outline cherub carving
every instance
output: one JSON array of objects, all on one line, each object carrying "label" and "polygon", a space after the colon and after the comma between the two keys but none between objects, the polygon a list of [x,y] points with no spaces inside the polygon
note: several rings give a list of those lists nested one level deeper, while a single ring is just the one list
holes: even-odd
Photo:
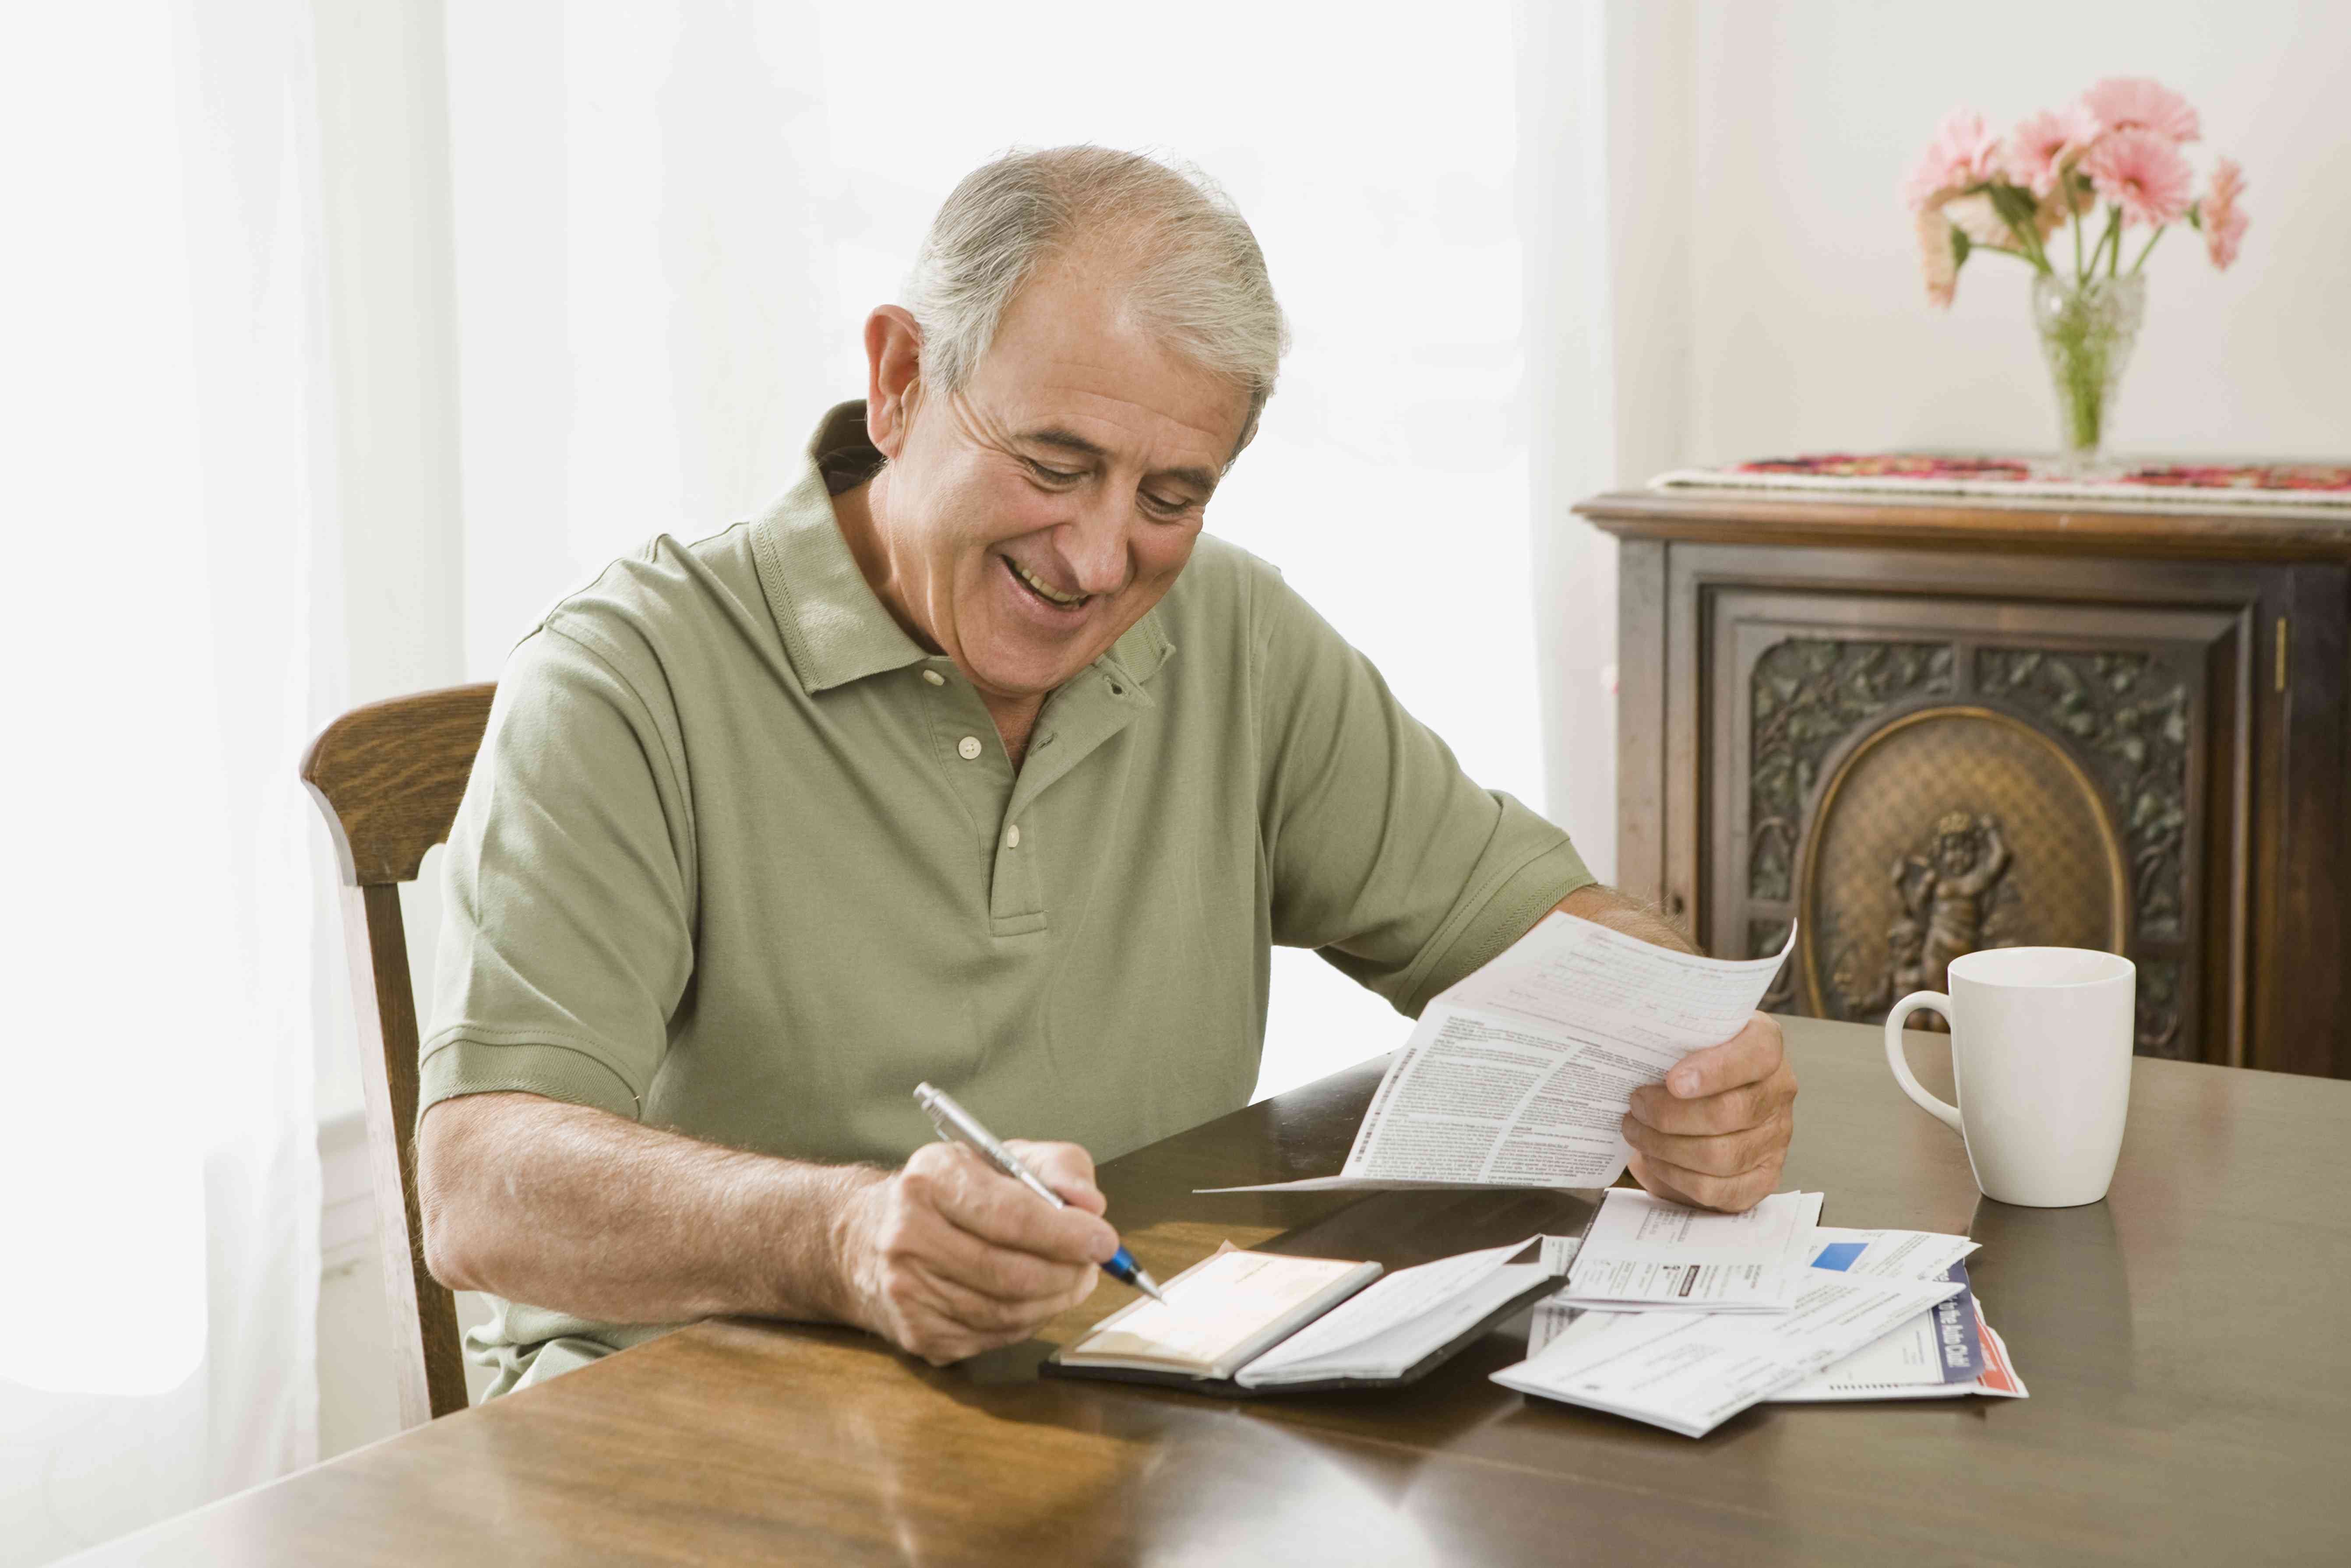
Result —
[{"label": "cherub carving", "polygon": [[[1904,856],[1893,868],[1892,878],[1906,912],[1888,936],[1894,989],[1946,988],[1949,961],[1983,945],[1984,926],[1995,887],[2009,868],[2011,857],[1995,817],[1954,810],[1938,821],[1928,856]],[[1923,936],[1914,938],[1902,926],[1923,927]],[[1917,954],[1905,963],[1906,947]]]},{"label": "cherub carving", "polygon": [[[1996,818],[1954,810],[1938,821],[1925,854],[1905,854],[1893,861],[1888,874],[1901,910],[1886,928],[1885,963],[1865,984],[1861,952],[1852,946],[1839,950],[1827,986],[1848,1019],[1880,1013],[1897,998],[1919,990],[1948,990],[1948,967],[1952,959],[1986,945],[2001,945],[1994,905],[2011,858]],[[1940,1029],[1939,1017],[1921,1014],[1913,1027]]]}]

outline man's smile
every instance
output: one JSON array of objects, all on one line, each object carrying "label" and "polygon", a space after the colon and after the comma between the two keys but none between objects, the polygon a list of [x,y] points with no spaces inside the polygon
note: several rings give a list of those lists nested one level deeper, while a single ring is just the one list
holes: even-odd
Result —
[{"label": "man's smile", "polygon": [[1086,605],[1093,596],[1090,594],[1071,594],[1056,590],[1008,556],[999,554],[998,558],[1019,585],[1043,604],[1061,612],[1073,612]]}]

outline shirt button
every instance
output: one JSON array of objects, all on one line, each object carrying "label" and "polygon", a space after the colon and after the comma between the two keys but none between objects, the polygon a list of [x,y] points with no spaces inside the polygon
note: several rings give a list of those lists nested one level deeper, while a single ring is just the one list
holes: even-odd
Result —
[{"label": "shirt button", "polygon": [[1021,841],[1020,830],[1017,824],[1008,828],[1005,842],[1008,849],[1018,849]]},{"label": "shirt button", "polygon": [[945,677],[935,670],[925,669],[922,673],[922,678],[929,684],[935,686],[942,686],[946,684]]},{"label": "shirt button", "polygon": [[956,750],[965,760],[975,759],[978,758],[983,747],[977,737],[967,736],[958,740]]}]

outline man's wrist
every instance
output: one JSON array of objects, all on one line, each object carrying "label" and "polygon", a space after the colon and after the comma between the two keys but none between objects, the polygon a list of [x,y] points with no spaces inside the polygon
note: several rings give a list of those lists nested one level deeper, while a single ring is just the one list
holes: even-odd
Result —
[{"label": "man's wrist", "polygon": [[1595,883],[1577,890],[1554,906],[1557,911],[1593,922],[1650,944],[1692,954],[1699,952],[1688,936],[1659,910],[1641,900]]},{"label": "man's wrist", "polygon": [[857,1272],[864,1254],[873,1191],[890,1180],[892,1173],[876,1166],[856,1165],[817,1169],[803,1166],[786,1173],[785,1187],[770,1208],[787,1231],[762,1252],[783,1264],[773,1277],[774,1301],[769,1315],[787,1319],[827,1321],[866,1327]]}]

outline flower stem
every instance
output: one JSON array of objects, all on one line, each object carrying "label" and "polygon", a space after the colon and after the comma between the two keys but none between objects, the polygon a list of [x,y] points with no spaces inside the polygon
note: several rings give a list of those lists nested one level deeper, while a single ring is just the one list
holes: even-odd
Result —
[{"label": "flower stem", "polygon": [[2131,270],[2134,275],[2137,274],[2167,227],[2158,227],[2150,236],[2135,262]]},{"label": "flower stem", "polygon": [[2120,208],[2112,206],[2109,210],[2109,220],[2092,250],[2088,267],[2084,276],[2085,281],[2095,275],[2102,259],[2105,259],[2110,245],[2118,255],[2120,240]]},{"label": "flower stem", "polygon": [[2048,259],[2043,243],[2036,229],[2029,224],[2018,233],[2029,249],[2026,258],[2032,261],[2038,269],[2046,272],[2053,272],[2053,267]]}]

